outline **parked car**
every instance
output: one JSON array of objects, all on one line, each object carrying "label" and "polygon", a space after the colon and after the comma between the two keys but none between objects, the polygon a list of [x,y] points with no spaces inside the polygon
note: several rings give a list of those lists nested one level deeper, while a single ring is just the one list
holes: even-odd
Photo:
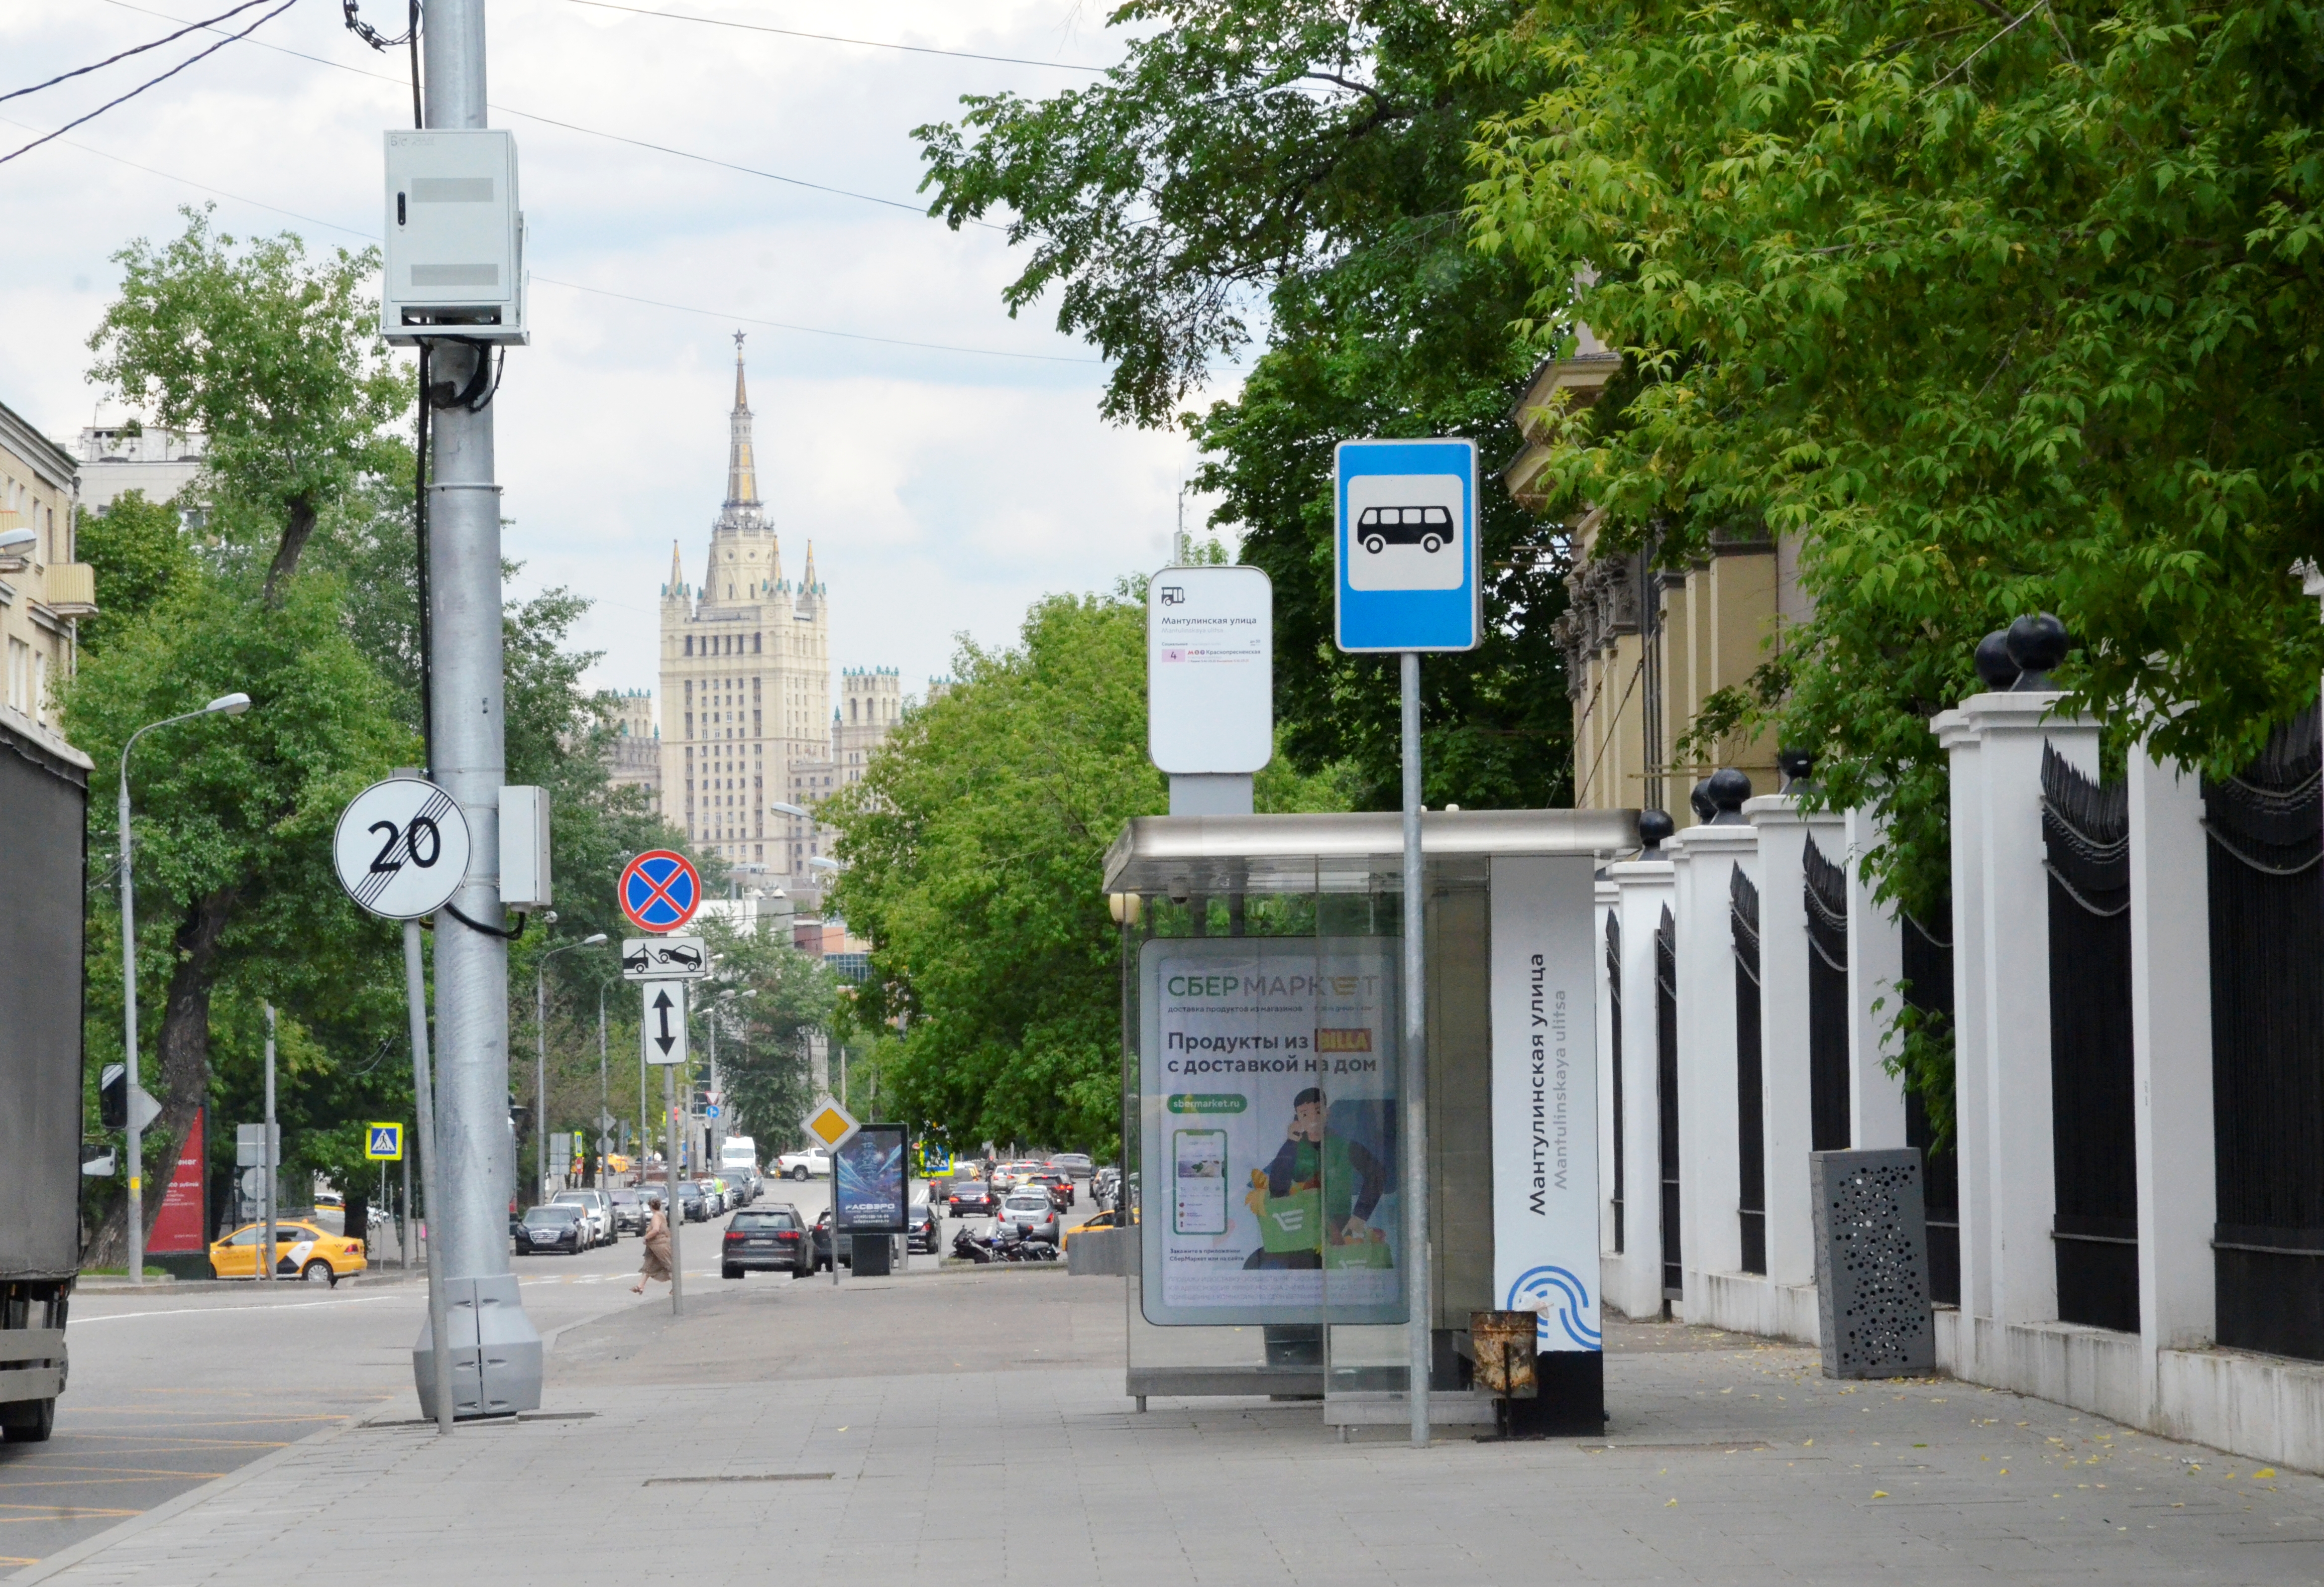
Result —
[{"label": "parked car", "polygon": [[908,1211],[907,1253],[918,1251],[932,1254],[940,1254],[941,1213],[927,1199],[912,1202]]},{"label": "parked car", "polygon": [[1061,1240],[1059,1212],[1047,1191],[1039,1188],[1027,1188],[1011,1192],[1004,1199],[997,1220],[1001,1225],[1024,1225],[1030,1238],[1056,1245]]},{"label": "parked car", "polygon": [[678,1182],[673,1194],[682,1219],[686,1222],[706,1222],[710,1217],[709,1202],[701,1186],[694,1182],[682,1180]]},{"label": "parked car", "polygon": [[983,1182],[956,1180],[951,1185],[946,1199],[947,1211],[955,1217],[992,1215],[998,1209],[998,1199],[992,1186]]},{"label": "parked car", "polygon": [[1049,1159],[1054,1167],[1077,1180],[1089,1180],[1094,1176],[1096,1169],[1093,1160],[1086,1153],[1060,1153]]},{"label": "parked car", "polygon": [[[327,1232],[317,1223],[303,1221],[278,1221],[275,1226],[275,1274],[277,1278],[296,1278],[309,1282],[335,1285],[338,1278],[366,1270],[363,1242]],[[208,1247],[212,1272],[220,1279],[260,1278],[264,1223],[247,1224]]]},{"label": "parked car", "polygon": [[602,1190],[583,1188],[560,1191],[552,1196],[550,1204],[579,1205],[585,1211],[592,1247],[613,1244],[618,1237],[611,1201]]},{"label": "parked car", "polygon": [[1041,1187],[1048,1193],[1058,1210],[1062,1211],[1073,1205],[1076,1199],[1076,1189],[1069,1176],[1058,1171],[1043,1169],[1026,1176],[1024,1188]]},{"label": "parked car", "polygon": [[832,1171],[832,1158],[828,1151],[819,1147],[779,1155],[776,1165],[778,1175],[797,1181],[804,1181],[811,1176],[828,1177]]},{"label": "parked car", "polygon": [[722,1278],[738,1280],[748,1270],[788,1270],[794,1278],[807,1277],[816,1269],[809,1238],[795,1207],[786,1204],[772,1204],[766,1207],[739,1211],[729,1224],[722,1241]]},{"label": "parked car", "polygon": [[1069,1252],[1072,1240],[1080,1232],[1089,1230],[1108,1230],[1138,1223],[1134,1215],[1125,1218],[1115,1211],[1109,1210],[1097,1213],[1081,1223],[1064,1231],[1061,1241],[1061,1247]]},{"label": "parked car", "polygon": [[706,1176],[696,1181],[708,1202],[708,1216],[714,1218],[723,1215],[729,1208],[730,1202],[723,1182],[713,1176]]},{"label": "parked car", "polygon": [[517,1249],[519,1254],[541,1254],[552,1251],[562,1251],[577,1256],[591,1248],[586,1209],[571,1203],[553,1203],[527,1209],[521,1216]]},{"label": "parked car", "polygon": [[613,1208],[617,1232],[635,1232],[642,1234],[650,1214],[651,1205],[645,1192],[631,1187],[617,1187],[606,1192]]},{"label": "parked car", "polygon": [[[812,1234],[815,1269],[817,1272],[829,1270],[832,1265],[832,1212],[827,1208],[819,1214],[813,1226]],[[852,1268],[852,1250],[841,1257],[841,1264]]]}]

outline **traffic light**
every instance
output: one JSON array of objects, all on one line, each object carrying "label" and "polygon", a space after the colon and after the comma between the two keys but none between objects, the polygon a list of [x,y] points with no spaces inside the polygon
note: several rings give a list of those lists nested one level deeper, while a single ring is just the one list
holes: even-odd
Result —
[{"label": "traffic light", "polygon": [[102,1071],[98,1091],[100,1122],[106,1129],[124,1130],[128,1123],[129,1090],[126,1067],[123,1065],[108,1065]]}]

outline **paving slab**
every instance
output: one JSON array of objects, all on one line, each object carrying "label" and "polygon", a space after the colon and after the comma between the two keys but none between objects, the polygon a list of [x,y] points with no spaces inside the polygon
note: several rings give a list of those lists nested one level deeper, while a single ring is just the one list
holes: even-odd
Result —
[{"label": "paving slab", "polygon": [[662,1307],[632,1309],[568,1332],[550,1362],[548,1417],[436,1436],[403,1408],[292,1447],[226,1487],[36,1569],[67,1584],[303,1583],[324,1561],[336,1584],[397,1582],[448,1565],[502,1584],[557,1584],[607,1571],[647,1578],[1030,1581],[1107,1584],[1533,1585],[1541,1582],[1866,1582],[2324,1583],[2324,1481],[2154,1437],[2053,1405],[1943,1379],[1845,1384],[1821,1379],[1814,1352],[1673,1325],[1613,1324],[1607,1368],[1610,1421],[1601,1439],[1486,1443],[1462,1434],[1413,1451],[1399,1430],[1357,1429],[1342,1443],[1311,1403],[1153,1399],[1144,1415],[1122,1393],[1120,1280],[947,1272],[874,1286],[757,1283],[710,1295],[675,1322]]}]

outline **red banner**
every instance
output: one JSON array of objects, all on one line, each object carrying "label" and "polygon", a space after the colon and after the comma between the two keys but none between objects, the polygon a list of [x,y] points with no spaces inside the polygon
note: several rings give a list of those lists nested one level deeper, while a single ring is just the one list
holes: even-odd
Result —
[{"label": "red banner", "polygon": [[152,1253],[199,1252],[207,1249],[205,1212],[206,1107],[197,1111],[170,1180],[146,1249]]}]

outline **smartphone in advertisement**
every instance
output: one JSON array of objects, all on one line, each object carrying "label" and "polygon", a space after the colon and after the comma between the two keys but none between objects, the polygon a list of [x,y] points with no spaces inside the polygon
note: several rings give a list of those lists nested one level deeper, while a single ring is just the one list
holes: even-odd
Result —
[{"label": "smartphone in advertisement", "polygon": [[1175,1131],[1174,1228],[1176,1233],[1191,1235],[1223,1235],[1228,1230],[1227,1136],[1225,1130],[1195,1129]]}]

